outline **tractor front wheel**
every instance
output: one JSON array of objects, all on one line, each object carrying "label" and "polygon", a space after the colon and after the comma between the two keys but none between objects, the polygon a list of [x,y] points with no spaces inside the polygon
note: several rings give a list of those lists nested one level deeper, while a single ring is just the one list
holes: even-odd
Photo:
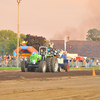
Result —
[{"label": "tractor front wheel", "polygon": [[64,69],[67,73],[69,70],[69,65],[67,64],[64,65]]},{"label": "tractor front wheel", "polygon": [[43,72],[44,74],[46,71],[46,62],[44,61],[40,61],[39,66],[39,72]]},{"label": "tractor front wheel", "polygon": [[59,66],[58,71],[59,72],[61,72],[62,69],[61,66]]},{"label": "tractor front wheel", "polygon": [[27,62],[23,60],[21,63],[21,70],[22,72],[26,72],[27,70],[26,63]]}]

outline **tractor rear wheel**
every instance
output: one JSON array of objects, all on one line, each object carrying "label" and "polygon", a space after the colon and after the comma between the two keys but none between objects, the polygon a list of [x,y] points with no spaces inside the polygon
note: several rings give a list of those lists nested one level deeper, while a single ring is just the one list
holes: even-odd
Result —
[{"label": "tractor rear wheel", "polygon": [[39,72],[43,72],[44,74],[46,71],[46,62],[44,61],[40,61],[39,66]]},{"label": "tractor rear wheel", "polygon": [[21,63],[21,70],[22,72],[26,72],[27,70],[26,61],[23,60]]},{"label": "tractor rear wheel", "polygon": [[67,64],[64,65],[64,69],[67,73],[69,71],[69,67],[68,69],[69,65]]},{"label": "tractor rear wheel", "polygon": [[46,60],[47,68],[46,70],[47,72],[51,72],[51,61],[52,57],[48,57]]},{"label": "tractor rear wheel", "polygon": [[51,61],[51,71],[53,72],[57,72],[58,68],[58,61],[56,57],[53,57]]}]

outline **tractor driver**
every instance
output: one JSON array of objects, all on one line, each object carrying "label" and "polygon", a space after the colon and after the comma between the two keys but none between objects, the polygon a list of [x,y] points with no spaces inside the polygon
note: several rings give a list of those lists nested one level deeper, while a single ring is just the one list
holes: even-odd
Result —
[{"label": "tractor driver", "polygon": [[42,60],[44,60],[45,56],[45,51],[44,53],[43,49],[39,50],[42,51],[40,53],[42,56]]},{"label": "tractor driver", "polygon": [[66,55],[64,51],[63,54],[62,53],[61,58],[64,58],[64,61],[66,59]]}]

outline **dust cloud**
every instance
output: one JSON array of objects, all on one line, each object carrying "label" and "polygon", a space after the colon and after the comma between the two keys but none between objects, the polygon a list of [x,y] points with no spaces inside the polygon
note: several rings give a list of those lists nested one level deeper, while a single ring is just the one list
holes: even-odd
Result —
[{"label": "dust cloud", "polygon": [[56,32],[55,35],[50,39],[60,40],[64,39],[65,36],[67,38],[69,35],[71,41],[72,40],[86,40],[86,36],[88,33],[87,34],[88,30],[95,28],[99,30],[100,30],[100,0],[88,0],[87,8],[87,12],[86,13],[83,17],[81,22],[80,22],[78,27],[67,27],[61,32]]}]

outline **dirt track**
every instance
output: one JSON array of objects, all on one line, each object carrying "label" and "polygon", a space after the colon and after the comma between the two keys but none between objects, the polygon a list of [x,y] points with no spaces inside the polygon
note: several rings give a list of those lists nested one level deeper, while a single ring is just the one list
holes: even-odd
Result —
[{"label": "dirt track", "polygon": [[26,73],[19,71],[0,71],[0,100],[37,100],[100,100],[100,71],[98,70],[96,70],[96,76],[92,76],[92,70],[80,70],[82,71],[76,70],[71,70],[71,71],[67,73],[68,72],[54,73],[46,73],[30,72],[26,72]]},{"label": "dirt track", "polygon": [[[91,76],[92,74],[92,70],[71,70],[68,72],[60,72],[54,73],[50,72],[52,73],[48,72],[44,73],[34,72],[22,72],[19,70],[15,70],[13,71],[1,71],[0,74],[0,80],[9,80],[16,79],[20,79],[20,77],[31,78],[43,78],[58,77],[63,77],[78,76]],[[95,70],[96,74],[96,75],[100,75],[100,70]]]}]

